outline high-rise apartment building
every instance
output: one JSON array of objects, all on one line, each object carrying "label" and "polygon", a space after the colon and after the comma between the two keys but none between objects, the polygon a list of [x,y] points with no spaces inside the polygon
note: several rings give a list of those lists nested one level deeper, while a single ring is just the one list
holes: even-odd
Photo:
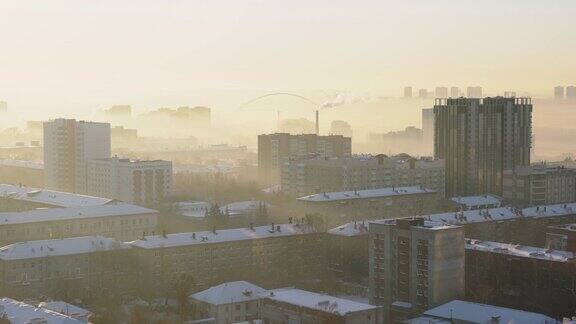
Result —
[{"label": "high-rise apartment building", "polygon": [[571,100],[576,100],[576,86],[567,86],[566,89],[566,99]]},{"label": "high-rise apartment building", "polygon": [[422,120],[421,124],[422,132],[422,139],[428,154],[432,154],[433,150],[434,142],[434,112],[433,108],[423,108],[422,111]]},{"label": "high-rise apartment building", "polygon": [[564,87],[562,86],[558,86],[554,87],[554,99],[557,100],[563,100],[565,97]]},{"label": "high-rise apartment building", "polygon": [[404,87],[404,98],[412,98],[412,88],[411,86],[408,86]]},{"label": "high-rise apartment building", "polygon": [[470,98],[482,98],[483,94],[483,92],[482,87],[478,86],[470,86],[468,87],[467,88],[467,97]]},{"label": "high-rise apartment building", "polygon": [[453,226],[427,221],[422,218],[402,218],[374,222],[369,224],[369,293],[370,303],[374,305],[383,305],[385,322],[396,323],[429,309],[457,298],[463,296],[465,288],[465,275],[464,271],[465,257],[465,240],[463,227]]},{"label": "high-rise apartment building", "polygon": [[77,121],[73,119],[56,119],[44,123],[43,127],[45,183],[47,189],[78,193],[87,193],[87,161],[99,158],[110,158],[111,152],[111,139],[110,124],[84,121]]},{"label": "high-rise apartment building", "polygon": [[286,158],[293,157],[302,157],[311,154],[316,154],[321,157],[342,157],[351,155],[351,138],[338,135],[321,136],[314,134],[308,134],[292,135],[288,133],[276,133],[274,134],[264,134],[258,136],[258,170],[261,183],[266,184],[279,184],[282,164]]},{"label": "high-rise apartment building", "polygon": [[434,106],[435,124],[435,158],[445,160],[446,196],[452,196],[461,195],[465,196],[489,193],[501,195],[502,189],[503,171],[530,164],[532,104],[530,98],[520,98],[488,97],[483,99],[473,98],[437,99]]},{"label": "high-rise apartment building", "polygon": [[451,87],[450,90],[450,97],[452,98],[456,98],[460,97],[460,89],[457,87]]},{"label": "high-rise apartment building", "polygon": [[101,197],[106,197],[140,205],[153,206],[165,200],[171,194],[172,178],[172,162],[160,160],[141,160],[121,159],[114,157],[107,159],[96,159],[88,162],[88,194]]},{"label": "high-rise apartment building", "polygon": [[448,88],[446,87],[436,87],[435,90],[435,97],[438,98],[447,98],[448,96]]}]

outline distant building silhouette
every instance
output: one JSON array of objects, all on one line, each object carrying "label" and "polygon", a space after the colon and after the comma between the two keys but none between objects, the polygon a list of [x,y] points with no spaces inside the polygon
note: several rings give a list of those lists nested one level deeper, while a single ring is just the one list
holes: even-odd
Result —
[{"label": "distant building silhouette", "polygon": [[336,135],[340,135],[348,137],[352,137],[352,129],[349,123],[345,121],[341,120],[333,120],[331,124],[331,134]]},{"label": "distant building silhouette", "polygon": [[566,99],[569,100],[576,100],[576,86],[567,86],[566,89]]},{"label": "distant building silhouette", "polygon": [[436,87],[435,90],[435,97],[438,98],[447,98],[448,96],[448,88],[446,87]]},{"label": "distant building silhouette", "polygon": [[483,90],[482,87],[478,86],[470,86],[468,87],[467,88],[467,97],[470,98],[482,98],[483,94]]},{"label": "distant building silhouette", "polygon": [[404,87],[404,98],[412,98],[413,94],[412,96],[412,88],[411,86],[408,86]]},{"label": "distant building silhouette", "polygon": [[273,134],[263,134],[258,136],[258,170],[260,182],[264,184],[280,184],[280,171],[283,161],[287,158],[305,156],[309,154],[316,154],[322,157],[342,157],[351,155],[351,138],[339,135],[321,136],[314,134],[306,134],[292,135],[288,133],[277,133]]},{"label": "distant building silhouette", "polygon": [[428,97],[428,90],[426,89],[419,89],[418,96],[419,98],[424,99]]},{"label": "distant building silhouette", "polygon": [[460,89],[457,87],[451,87],[450,90],[450,97],[455,98],[459,97],[460,95]]},{"label": "distant building silhouette", "polygon": [[554,87],[554,99],[557,100],[564,100],[565,96],[564,87],[562,86],[558,86]]}]

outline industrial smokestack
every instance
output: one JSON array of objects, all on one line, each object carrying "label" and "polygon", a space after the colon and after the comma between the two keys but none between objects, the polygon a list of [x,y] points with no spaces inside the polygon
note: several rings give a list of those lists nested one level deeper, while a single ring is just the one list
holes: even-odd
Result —
[{"label": "industrial smokestack", "polygon": [[319,110],[316,110],[316,125],[315,123],[316,131],[316,135],[319,135]]}]

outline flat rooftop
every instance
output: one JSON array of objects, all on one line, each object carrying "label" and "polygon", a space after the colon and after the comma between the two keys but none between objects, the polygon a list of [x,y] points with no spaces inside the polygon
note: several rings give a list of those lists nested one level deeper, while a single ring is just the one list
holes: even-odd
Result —
[{"label": "flat rooftop", "polygon": [[37,209],[19,212],[4,212],[0,213],[0,226],[5,225],[40,222],[92,218],[147,214],[154,214],[158,211],[143,207],[129,204],[116,204],[112,205],[104,205],[77,207],[59,208],[53,208]]},{"label": "flat rooftop", "polygon": [[466,239],[466,249],[487,252],[497,253],[521,257],[563,262],[567,262],[576,258],[576,257],[572,252],[549,249],[513,244],[489,241],[484,241],[472,239]]},{"label": "flat rooftop", "polygon": [[262,298],[294,305],[307,308],[340,315],[345,315],[351,313],[378,309],[381,307],[349,300],[328,295],[291,288],[282,288],[260,293]]},{"label": "flat rooftop", "polygon": [[413,186],[409,187],[392,187],[373,189],[350,191],[346,191],[322,193],[315,194],[298,198],[299,201],[314,202],[325,202],[358,199],[379,198],[409,195],[430,194],[436,193],[436,191],[434,190],[423,188],[419,186]]},{"label": "flat rooftop", "polygon": [[44,308],[40,308],[18,301],[8,298],[2,298],[0,301],[0,307],[2,308],[2,312],[6,314],[8,320],[12,323],[32,323],[55,324],[84,324],[85,322],[70,317]]},{"label": "flat rooftop", "polygon": [[250,228],[241,228],[216,230],[216,233],[209,231],[178,233],[163,235],[146,236],[142,239],[130,242],[131,246],[147,249],[151,249],[167,247],[174,247],[187,246],[199,244],[208,244],[268,238],[289,236],[313,233],[316,231],[310,225],[304,224],[280,224],[274,225],[274,229],[270,226],[261,226]]},{"label": "flat rooftop", "polygon": [[524,216],[536,217],[536,218],[553,216],[558,215],[568,215],[576,213],[576,203],[565,203],[563,204],[558,204],[538,206],[531,207],[523,209],[522,212]]},{"label": "flat rooftop", "polygon": [[407,323],[412,324],[437,323],[451,323],[455,322],[470,323],[493,323],[495,319],[497,323],[515,323],[532,324],[559,323],[554,319],[542,314],[507,308],[458,300],[454,300],[450,302],[428,310],[420,317],[409,320]]},{"label": "flat rooftop", "polygon": [[0,184],[0,198],[6,198],[16,200],[25,201],[49,205],[56,207],[69,207],[90,206],[94,206],[110,204],[116,202],[115,200],[111,199],[77,194],[52,190],[29,187],[9,184]]},{"label": "flat rooftop", "polygon": [[86,236],[84,237],[76,237],[60,239],[43,240],[20,242],[8,245],[0,248],[0,260],[18,260],[68,255],[81,254],[99,251],[107,251],[111,250],[129,248],[128,244],[117,241],[113,239],[100,236]]},{"label": "flat rooftop", "polygon": [[[566,204],[559,204],[531,207],[523,209],[516,209],[512,207],[502,207],[485,209],[467,210],[456,212],[449,212],[425,215],[421,216],[429,222],[447,225],[464,225],[473,223],[477,223],[518,219],[529,217],[538,218],[562,216],[576,214],[576,203],[570,203]],[[368,233],[358,228],[358,224],[354,229],[354,222],[350,222],[332,229],[327,232],[331,234],[337,234],[350,236],[357,235],[367,235]],[[355,223],[362,222],[383,222],[391,220],[377,219],[373,220],[358,221]]]},{"label": "flat rooftop", "polygon": [[0,166],[15,167],[31,169],[38,170],[42,170],[45,168],[44,167],[43,163],[24,160],[2,159],[0,159]]},{"label": "flat rooftop", "polygon": [[499,206],[502,202],[502,198],[494,195],[487,194],[487,195],[470,196],[458,197],[454,197],[450,200],[457,204],[466,206],[466,207],[470,208],[482,206]]},{"label": "flat rooftop", "polygon": [[[368,228],[370,223],[384,224],[391,225],[395,225],[397,219],[393,218],[391,219],[379,219],[360,221],[355,221],[349,222],[334,228],[327,230],[328,234],[351,237],[356,236],[368,235]],[[425,220],[423,226],[416,226],[419,227],[434,230],[446,229],[447,228],[454,227],[457,225],[451,225],[436,221]]]}]

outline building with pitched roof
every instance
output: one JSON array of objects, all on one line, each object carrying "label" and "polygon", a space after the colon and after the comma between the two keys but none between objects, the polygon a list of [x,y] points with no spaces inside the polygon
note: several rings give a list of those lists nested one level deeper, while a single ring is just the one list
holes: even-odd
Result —
[{"label": "building with pitched roof", "polygon": [[227,282],[207,289],[191,295],[190,300],[194,306],[200,318],[213,318],[216,324],[225,324],[233,322],[248,321],[258,319],[258,301],[260,298],[259,294],[267,290],[263,288],[245,281],[235,281],[233,282]]}]

